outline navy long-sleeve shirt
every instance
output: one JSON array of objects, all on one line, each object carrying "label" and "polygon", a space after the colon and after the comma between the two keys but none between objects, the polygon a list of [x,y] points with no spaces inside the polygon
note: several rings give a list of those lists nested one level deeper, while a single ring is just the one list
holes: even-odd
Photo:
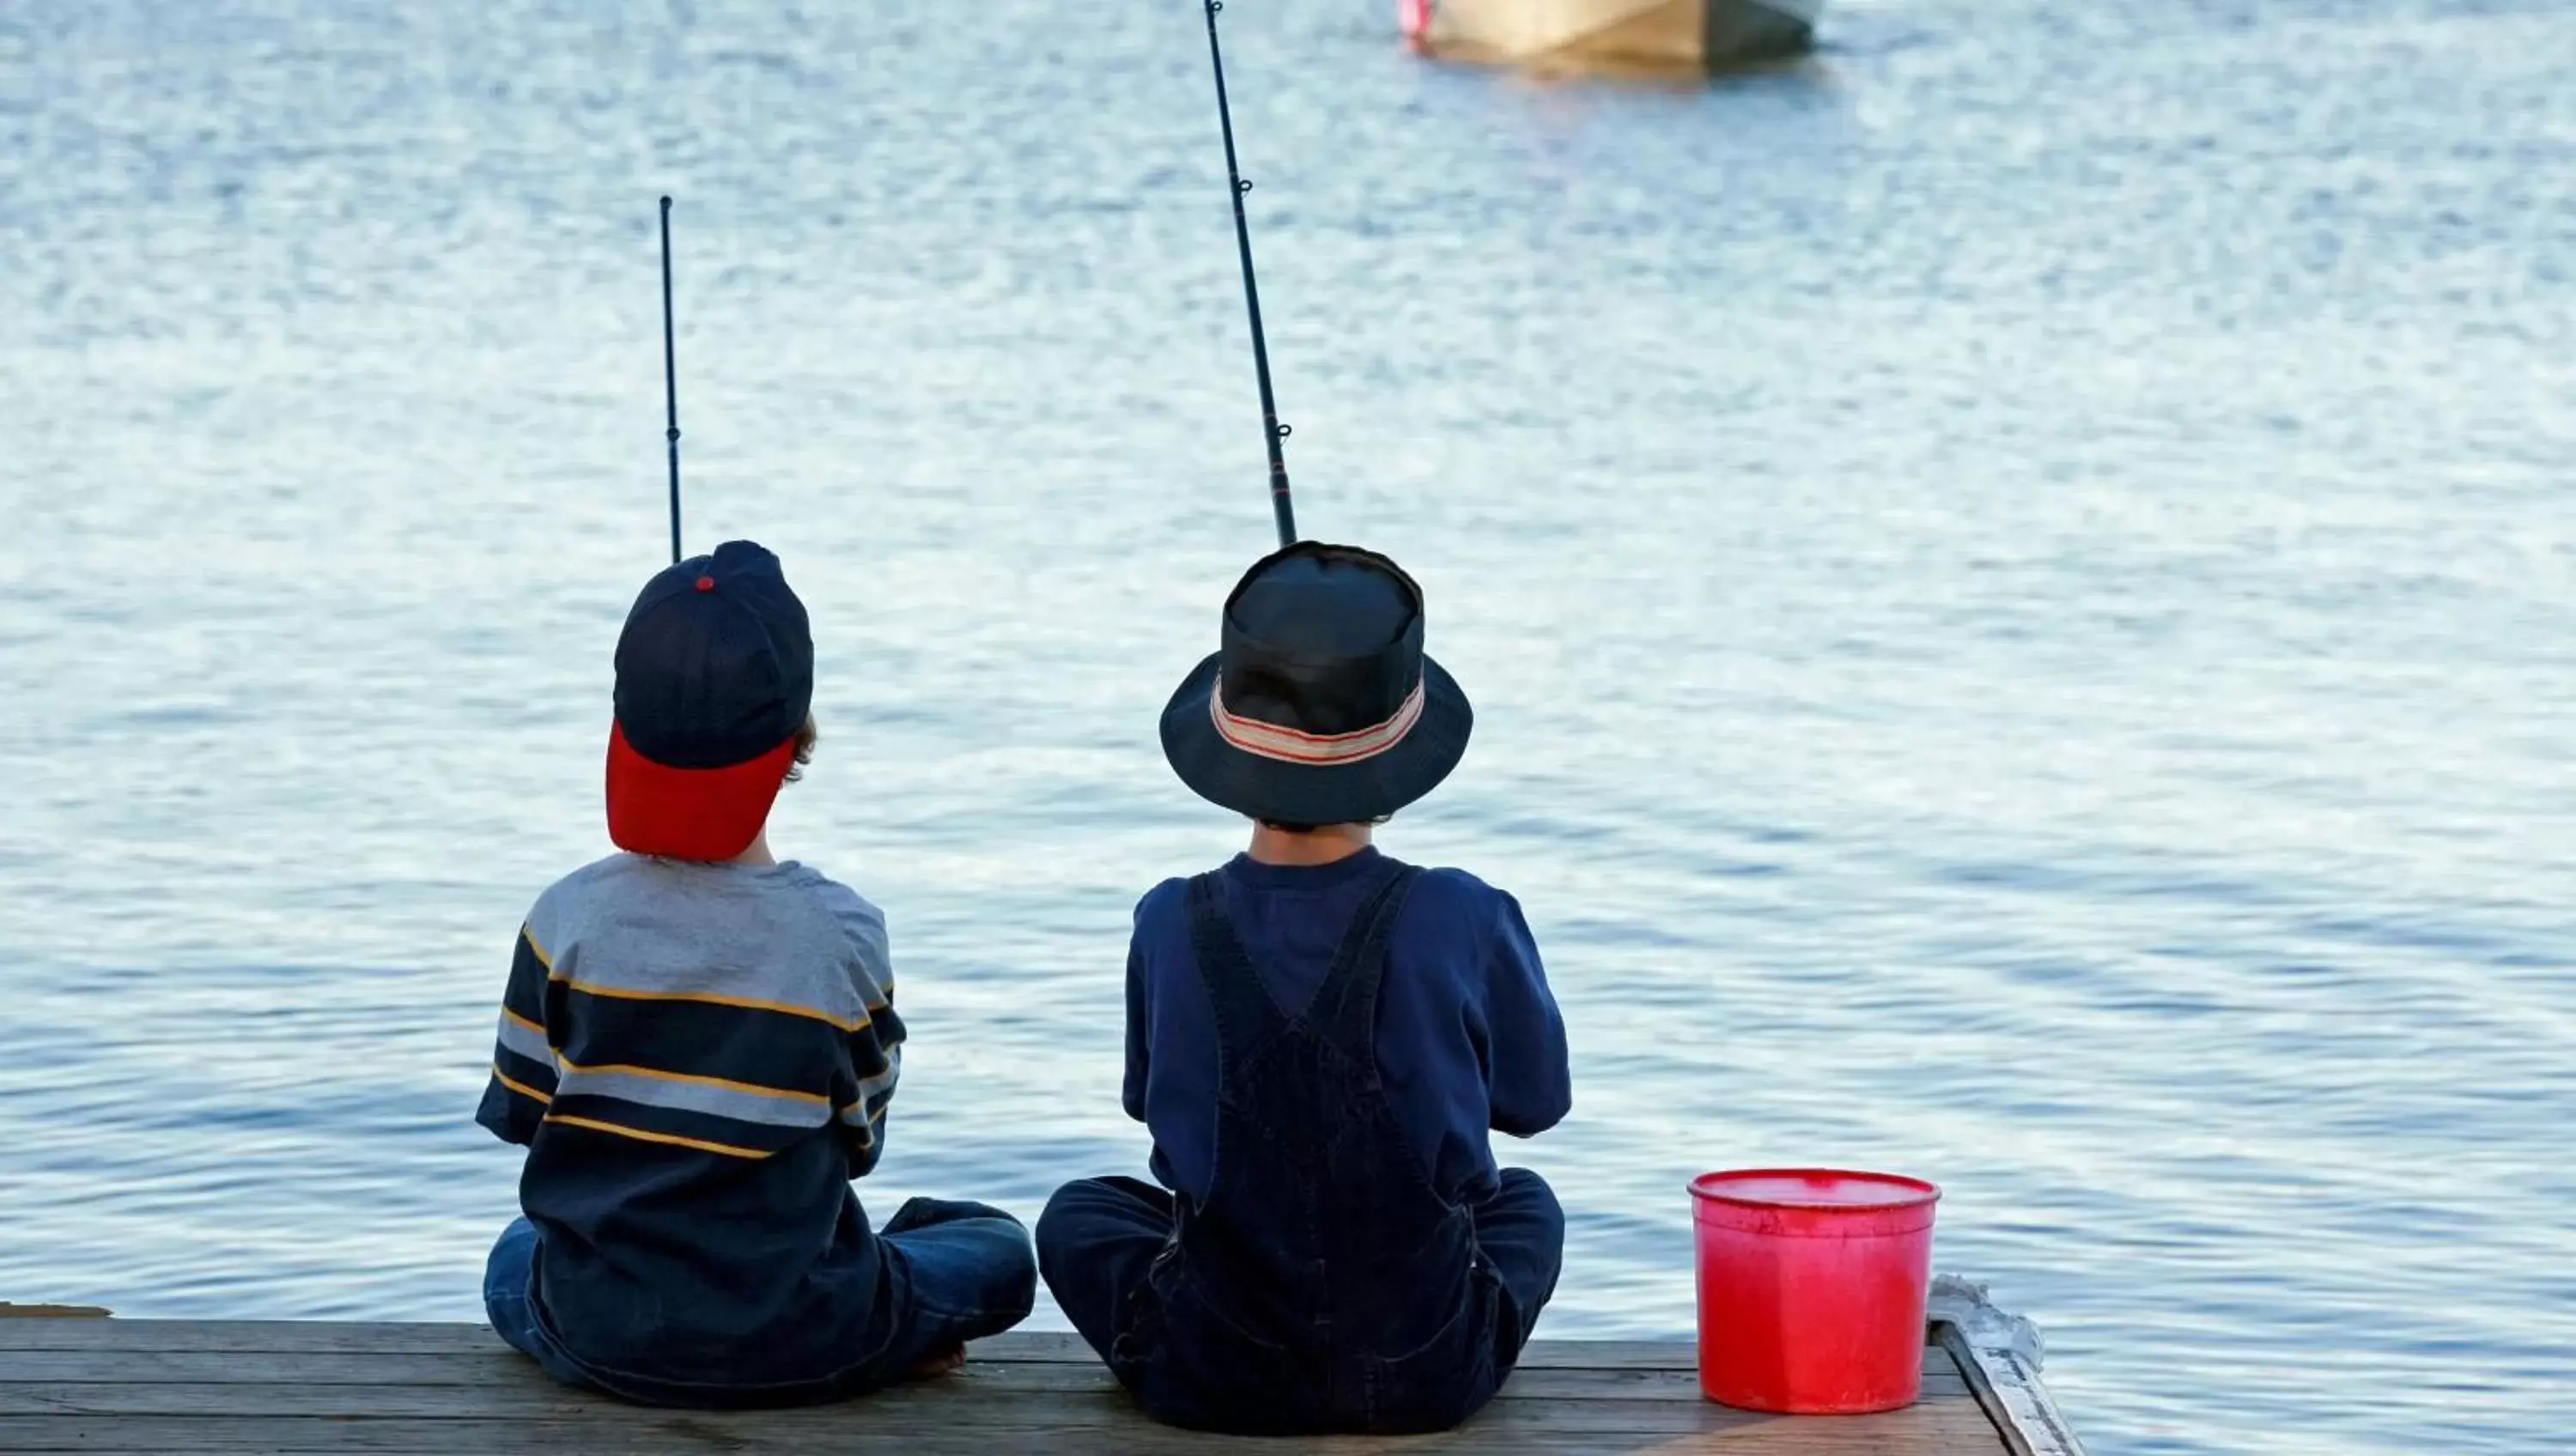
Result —
[{"label": "navy long-sleeve shirt", "polygon": [[[1571,1106],[1570,1073],[1564,1027],[1529,930],[1514,898],[1462,871],[1436,868],[1419,877],[1393,928],[1379,1007],[1376,1050],[1390,1104],[1413,1141],[1425,1172],[1445,1198],[1475,1201],[1494,1190],[1497,1174],[1488,1132],[1530,1137],[1561,1121]],[[1213,1173],[1218,1055],[1213,1014],[1191,950],[1187,882],[1174,878],[1150,891],[1137,907],[1129,961],[1125,1109],[1152,1132],[1155,1177],[1174,1190],[1204,1199]],[[1240,855],[1219,872],[1230,922],[1282,1014],[1295,1015],[1312,999],[1359,908],[1369,870],[1386,861],[1374,848],[1322,867],[1267,865]]]}]

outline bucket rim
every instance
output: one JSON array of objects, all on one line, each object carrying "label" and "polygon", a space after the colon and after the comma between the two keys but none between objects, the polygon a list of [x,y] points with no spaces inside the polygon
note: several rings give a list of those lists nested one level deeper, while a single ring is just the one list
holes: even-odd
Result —
[{"label": "bucket rim", "polygon": [[[1858,1216],[1932,1207],[1942,1199],[1942,1190],[1931,1182],[1911,1176],[1855,1169],[1815,1167],[1765,1167],[1713,1171],[1695,1176],[1688,1187],[1696,1200],[1748,1209],[1789,1209],[1844,1212]],[[1758,1196],[1726,1191],[1724,1185],[1735,1181],[1767,1178],[1816,1179],[1843,1179],[1881,1185],[1903,1195],[1866,1203]]]}]

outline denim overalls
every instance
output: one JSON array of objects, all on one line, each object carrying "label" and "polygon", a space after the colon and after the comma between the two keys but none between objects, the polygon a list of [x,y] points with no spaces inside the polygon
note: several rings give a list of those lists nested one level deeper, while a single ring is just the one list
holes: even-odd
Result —
[{"label": "denim overalls", "polygon": [[1455,1425],[1493,1396],[1517,1351],[1526,1325],[1480,1253],[1471,1211],[1439,1196],[1384,1094],[1374,1048],[1376,1011],[1390,930],[1420,870],[1392,864],[1362,906],[1313,1000],[1296,1018],[1281,1015],[1233,930],[1214,874],[1190,882],[1192,947],[1217,1019],[1221,1076],[1214,1175],[1205,1200],[1176,1199],[1174,1231],[1123,1311],[1107,1363],[1153,1415],[1174,1424],[1248,1432],[1427,1431]]}]

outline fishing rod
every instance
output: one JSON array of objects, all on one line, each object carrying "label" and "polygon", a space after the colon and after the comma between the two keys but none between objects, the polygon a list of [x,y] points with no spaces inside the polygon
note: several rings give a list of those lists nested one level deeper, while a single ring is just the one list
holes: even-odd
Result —
[{"label": "fishing rod", "polygon": [[1217,24],[1224,0],[1204,0],[1206,24],[1229,181],[1238,249],[1268,455],[1271,498],[1281,547],[1293,545],[1298,540],[1282,446],[1292,429],[1278,419],[1269,368],[1244,201],[1253,184],[1240,176],[1232,129]]},{"label": "fishing rod", "polygon": [[681,432],[677,422],[675,347],[673,321],[670,215],[673,199],[667,195],[660,197],[660,222],[663,312],[666,376],[667,439],[669,468],[669,504],[672,560],[675,565],[682,559],[681,502],[679,447]]}]

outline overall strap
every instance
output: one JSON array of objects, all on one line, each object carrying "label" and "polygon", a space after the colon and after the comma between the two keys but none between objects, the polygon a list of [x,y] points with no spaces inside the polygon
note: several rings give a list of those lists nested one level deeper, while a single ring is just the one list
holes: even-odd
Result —
[{"label": "overall strap", "polygon": [[1397,865],[1361,904],[1307,1015],[1312,1024],[1364,1068],[1365,1084],[1372,1089],[1378,1087],[1381,1075],[1375,1052],[1377,1009],[1387,950],[1398,917],[1422,871],[1414,865]]},{"label": "overall strap", "polygon": [[1189,882],[1190,933],[1193,957],[1207,994],[1218,1033],[1221,1060],[1228,1063],[1238,1060],[1287,1025],[1233,926],[1226,909],[1221,878],[1216,871],[1194,876]]}]

